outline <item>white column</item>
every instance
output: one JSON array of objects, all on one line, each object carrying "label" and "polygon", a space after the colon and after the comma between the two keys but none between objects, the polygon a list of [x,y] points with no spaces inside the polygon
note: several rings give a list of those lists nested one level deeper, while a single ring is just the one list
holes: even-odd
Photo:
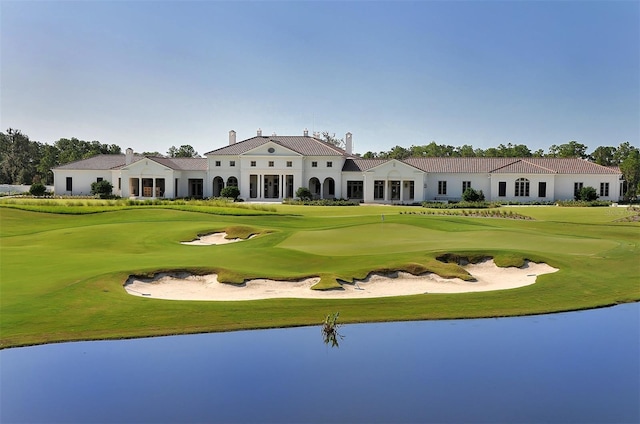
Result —
[{"label": "white column", "polygon": [[155,198],[156,196],[156,178],[152,178],[152,198]]}]

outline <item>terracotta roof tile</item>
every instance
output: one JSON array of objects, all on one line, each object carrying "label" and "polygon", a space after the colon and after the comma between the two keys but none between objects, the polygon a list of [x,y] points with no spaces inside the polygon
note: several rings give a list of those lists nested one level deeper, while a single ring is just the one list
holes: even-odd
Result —
[{"label": "terracotta roof tile", "polygon": [[[119,169],[125,166],[126,157],[123,153],[116,155],[98,155],[85,159],[73,162],[54,168],[52,169],[81,170],[112,170]],[[149,159],[175,170],[182,170],[207,171],[207,158],[172,158],[148,156]],[[132,163],[138,162],[146,157],[139,155],[134,155]]]}]

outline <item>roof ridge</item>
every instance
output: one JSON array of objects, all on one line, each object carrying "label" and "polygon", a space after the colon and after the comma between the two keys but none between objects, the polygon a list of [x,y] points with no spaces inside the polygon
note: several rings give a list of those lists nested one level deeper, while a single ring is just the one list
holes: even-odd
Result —
[{"label": "roof ridge", "polygon": [[536,167],[541,168],[548,171],[552,173],[557,173],[557,171],[535,163],[529,160],[533,158],[522,158],[521,161],[529,164]]},{"label": "roof ridge", "polygon": [[493,172],[503,169],[519,162],[521,162],[524,160],[521,158],[511,158],[506,157],[502,158],[505,159],[509,162],[507,163],[494,169],[490,169],[489,172]]}]

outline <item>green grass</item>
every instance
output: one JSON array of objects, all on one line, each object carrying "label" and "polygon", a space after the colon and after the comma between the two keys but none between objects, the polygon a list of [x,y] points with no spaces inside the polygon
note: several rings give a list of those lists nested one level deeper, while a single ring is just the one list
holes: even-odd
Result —
[{"label": "green grass", "polygon": [[[14,203],[4,207],[0,200],[0,347],[74,340],[116,338],[320,324],[328,312],[340,311],[341,322],[359,322],[511,316],[590,308],[640,300],[640,223],[615,221],[631,213],[621,208],[512,207],[508,209],[535,219],[527,220],[410,214],[418,208],[395,206],[322,207],[275,205],[260,209],[235,208],[197,203],[131,206],[89,203],[69,207],[62,203],[30,205],[47,209],[45,214]],[[482,293],[403,296],[394,298],[341,300],[287,299],[235,302],[167,301],[127,295],[122,285],[130,274],[147,274],[163,270],[187,270],[199,273],[218,272],[220,280],[237,283],[249,278],[296,279],[314,275],[322,279],[316,288],[331,288],[340,280],[351,281],[376,270],[432,271],[444,276],[464,276],[464,271],[455,264],[435,260],[445,252],[471,257],[493,256],[501,266],[519,265],[525,259],[548,263],[561,271],[539,277],[537,284],[518,289]],[[214,246],[185,246],[179,242],[221,230],[240,239],[259,234],[245,242]],[[54,213],[56,209],[76,208],[78,215]]]}]

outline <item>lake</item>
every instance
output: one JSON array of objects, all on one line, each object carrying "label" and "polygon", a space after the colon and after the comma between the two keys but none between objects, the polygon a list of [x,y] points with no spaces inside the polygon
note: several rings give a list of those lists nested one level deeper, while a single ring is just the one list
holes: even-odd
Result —
[{"label": "lake", "polygon": [[319,326],[296,328],[177,336],[127,340],[67,343],[1,350],[0,355],[0,422],[5,423],[116,423],[209,422],[240,423],[425,423],[430,422],[507,423],[636,423],[640,421],[640,304],[634,303],[604,309],[528,317],[346,325],[339,328],[343,338],[338,349],[324,344]]}]

